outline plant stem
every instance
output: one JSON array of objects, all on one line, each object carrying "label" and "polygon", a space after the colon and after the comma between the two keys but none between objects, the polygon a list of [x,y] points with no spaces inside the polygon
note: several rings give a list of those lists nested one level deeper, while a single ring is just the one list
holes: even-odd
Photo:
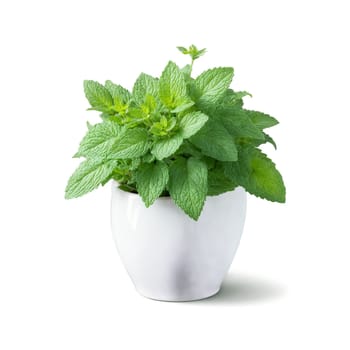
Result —
[{"label": "plant stem", "polygon": [[189,71],[190,78],[191,76],[194,62],[194,60],[192,57],[190,68],[190,73]]}]

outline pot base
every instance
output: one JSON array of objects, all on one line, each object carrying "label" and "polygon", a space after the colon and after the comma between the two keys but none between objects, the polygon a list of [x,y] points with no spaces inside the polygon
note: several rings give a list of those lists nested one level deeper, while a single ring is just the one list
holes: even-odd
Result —
[{"label": "pot base", "polygon": [[196,301],[206,299],[212,297],[217,294],[220,290],[220,287],[213,290],[207,291],[201,291],[201,292],[197,294],[181,295],[156,295],[152,293],[149,293],[145,291],[140,291],[139,289],[135,288],[138,293],[142,296],[149,299],[157,301],[170,302],[183,302]]}]

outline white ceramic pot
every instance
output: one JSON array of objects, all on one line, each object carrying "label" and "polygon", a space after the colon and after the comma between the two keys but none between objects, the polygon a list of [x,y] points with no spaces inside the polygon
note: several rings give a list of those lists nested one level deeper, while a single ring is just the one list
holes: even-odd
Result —
[{"label": "white ceramic pot", "polygon": [[154,299],[168,301],[188,301],[206,298],[215,294],[219,291],[222,282],[231,264],[239,244],[244,225],[246,209],[246,193],[242,187],[218,196],[208,197],[201,215],[197,222],[191,219],[180,210],[169,197],[160,197],[151,207],[146,208],[139,195],[119,190],[117,183],[113,182],[112,187],[112,200],[111,215],[113,236],[122,261],[138,292],[144,296]]}]

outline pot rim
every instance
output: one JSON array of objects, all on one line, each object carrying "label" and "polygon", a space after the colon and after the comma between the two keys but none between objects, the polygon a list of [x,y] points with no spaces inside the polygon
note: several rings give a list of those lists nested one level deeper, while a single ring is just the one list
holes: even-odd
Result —
[{"label": "pot rim", "polygon": [[[142,197],[137,193],[129,192],[119,188],[119,184],[116,180],[112,180],[112,187],[113,187],[120,192],[125,194],[128,195],[136,197],[142,200]],[[228,193],[232,193],[236,191],[238,189],[243,189],[246,193],[245,189],[240,186],[238,186],[233,189],[233,190],[222,193],[218,195],[211,196],[207,195],[205,200],[208,200],[208,198],[216,197],[220,197]],[[156,201],[160,200],[167,201],[173,201],[172,197],[170,196],[163,196],[157,198]]]},{"label": "pot rim", "polygon": [[[124,193],[124,194],[140,198],[142,201],[142,197],[137,193],[129,192],[119,188],[119,184],[120,185],[116,180],[112,180],[112,187],[113,187],[120,192]],[[172,200],[171,196],[164,196],[163,197],[159,197],[155,200]]]}]

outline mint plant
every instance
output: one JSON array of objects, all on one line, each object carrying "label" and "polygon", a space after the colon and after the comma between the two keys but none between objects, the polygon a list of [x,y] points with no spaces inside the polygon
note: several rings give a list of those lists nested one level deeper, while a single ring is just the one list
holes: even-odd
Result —
[{"label": "mint plant", "polygon": [[244,91],[234,91],[230,87],[234,72],[231,67],[223,67],[206,70],[196,78],[191,77],[193,62],[204,54],[206,50],[199,50],[193,45],[188,48],[178,47],[181,52],[191,57],[191,63],[181,69],[172,61],[167,64],[159,79],[143,73],[137,79],[131,92],[119,85],[107,80],[104,85],[90,80],[84,81],[84,92],[92,110],[100,112],[101,122],[94,125],[88,124],[87,134],[82,140],[75,156],[85,158],[70,178],[67,185],[65,196],[68,199],[81,196],[114,179],[122,190],[138,193],[148,208],[159,196],[170,196],[179,207],[194,220],[198,220],[207,196],[218,195],[241,186],[248,192],[258,197],[277,202],[285,202],[285,187],[281,176],[274,164],[258,147],[266,142],[270,143],[276,148],[275,142],[264,130],[279,123],[275,118],[260,112],[244,109],[243,98],[251,95]]}]

